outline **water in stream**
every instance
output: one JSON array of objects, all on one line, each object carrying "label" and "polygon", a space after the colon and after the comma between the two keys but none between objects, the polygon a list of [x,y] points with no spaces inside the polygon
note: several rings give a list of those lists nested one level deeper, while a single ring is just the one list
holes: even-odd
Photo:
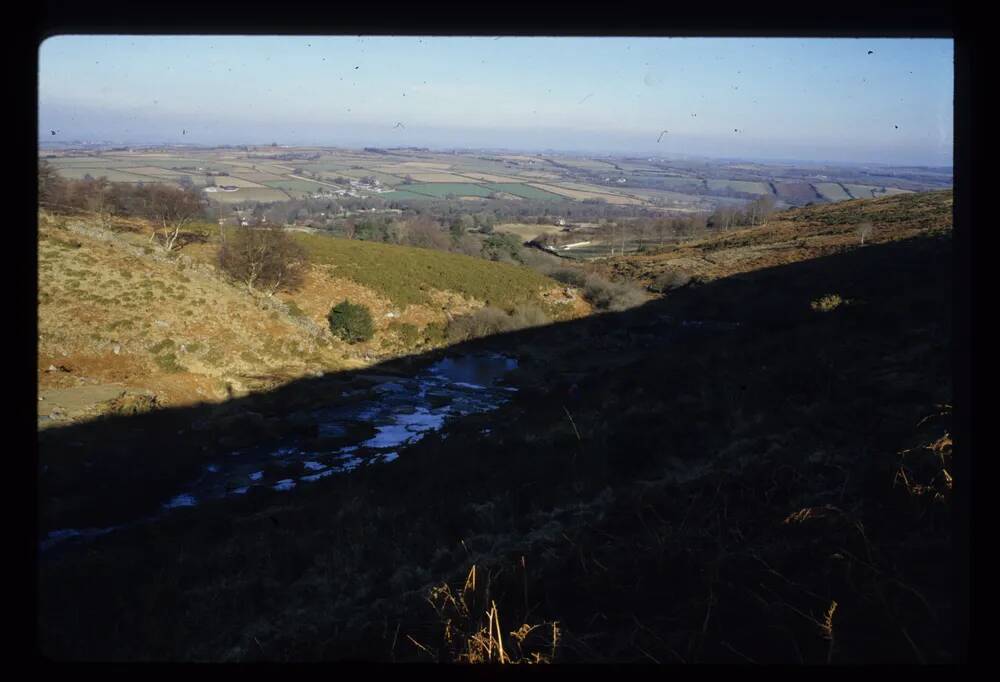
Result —
[{"label": "water in stream", "polygon": [[[160,515],[137,522],[154,520],[174,508],[194,506],[207,500],[245,494],[255,487],[268,487],[280,491],[290,491],[329,476],[350,471],[362,466],[388,463],[405,454],[405,448],[441,428],[450,419],[493,410],[507,401],[516,389],[502,384],[503,377],[518,366],[516,359],[495,352],[446,357],[410,377],[386,377],[373,388],[359,392],[364,398],[314,410],[308,420],[316,425],[319,438],[339,441],[336,448],[316,448],[300,437],[275,445],[229,452],[208,463],[200,477],[163,504]],[[43,551],[67,539],[90,539],[122,526],[100,529],[63,529],[50,532],[40,546]],[[366,434],[350,442],[352,432]],[[355,398],[355,391],[337,396]]]}]

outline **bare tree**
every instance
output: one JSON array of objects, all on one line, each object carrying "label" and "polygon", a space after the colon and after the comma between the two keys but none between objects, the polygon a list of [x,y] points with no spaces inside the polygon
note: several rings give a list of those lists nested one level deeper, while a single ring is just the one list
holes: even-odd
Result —
[{"label": "bare tree", "polygon": [[271,223],[260,227],[239,228],[236,234],[220,247],[218,258],[220,268],[231,277],[244,285],[252,292],[258,289],[270,295],[281,289],[294,290],[302,284],[304,266],[307,261],[305,250],[280,227]]},{"label": "bare tree", "polygon": [[872,224],[868,222],[863,223],[859,224],[856,230],[859,237],[861,245],[864,245],[866,238],[870,236],[873,230]]},{"label": "bare tree", "polygon": [[182,228],[189,224],[202,214],[204,207],[203,199],[195,189],[183,190],[160,184],[155,184],[144,187],[140,197],[142,213],[155,224],[150,241],[157,240],[167,253],[173,251]]},{"label": "bare tree", "polygon": [[38,166],[38,200],[40,205],[48,205],[57,206],[63,203],[65,199],[66,182],[58,174],[55,168],[48,161],[40,160]]},{"label": "bare tree", "polygon": [[110,228],[115,209],[111,194],[111,185],[105,176],[89,181],[83,193],[83,199],[84,207],[95,215],[101,227],[106,230]]},{"label": "bare tree", "polygon": [[407,243],[413,246],[443,250],[449,250],[451,243],[451,239],[436,221],[425,217],[418,217],[407,222]]}]

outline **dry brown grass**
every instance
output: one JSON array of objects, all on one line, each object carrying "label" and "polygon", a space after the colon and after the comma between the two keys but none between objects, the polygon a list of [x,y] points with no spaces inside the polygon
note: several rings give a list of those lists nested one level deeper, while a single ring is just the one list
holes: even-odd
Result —
[{"label": "dry brown grass", "polygon": [[[561,633],[558,621],[535,623],[523,623],[513,630],[505,630],[500,612],[490,592],[492,575],[487,572],[484,577],[475,564],[471,568],[461,589],[456,592],[446,583],[431,589],[428,599],[444,626],[444,649],[435,656],[436,660],[478,664],[530,664],[551,663],[556,659],[560,643]],[[430,649],[420,646],[430,654]]]},{"label": "dry brown grass", "polygon": [[915,236],[950,230],[952,223],[952,196],[949,191],[898,195],[872,200],[858,200],[791,210],[774,215],[766,225],[716,233],[706,237],[658,249],[654,253],[616,257],[596,267],[606,270],[617,278],[638,280],[650,285],[660,273],[674,267],[684,269],[699,280],[704,282],[761,269],[827,256],[862,247],[857,232],[859,224],[868,223],[874,226],[863,247],[911,238]]}]

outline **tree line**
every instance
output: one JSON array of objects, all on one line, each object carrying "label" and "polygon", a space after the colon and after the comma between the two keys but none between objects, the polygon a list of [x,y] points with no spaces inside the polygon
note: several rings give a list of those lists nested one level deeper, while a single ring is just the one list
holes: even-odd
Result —
[{"label": "tree line", "polygon": [[107,230],[115,217],[140,218],[148,220],[153,228],[150,241],[157,244],[167,253],[178,248],[182,229],[194,221],[206,217],[207,203],[199,191],[192,187],[180,188],[160,183],[127,183],[109,182],[106,177],[94,178],[87,176],[79,180],[62,178],[50,164],[43,160],[39,162],[38,193],[39,206],[54,213],[86,212],[94,215],[99,224]]}]

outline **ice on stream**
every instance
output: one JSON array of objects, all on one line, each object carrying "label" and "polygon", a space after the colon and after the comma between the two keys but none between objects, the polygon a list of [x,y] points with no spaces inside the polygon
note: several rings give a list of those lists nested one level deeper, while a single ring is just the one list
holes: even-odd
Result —
[{"label": "ice on stream", "polygon": [[[345,445],[331,452],[311,451],[300,443],[293,442],[277,447],[244,448],[227,453],[231,459],[205,465],[202,476],[161,506],[161,515],[177,508],[196,506],[201,501],[233,495],[244,495],[253,487],[268,487],[277,491],[289,491],[296,487],[296,478],[289,477],[290,471],[272,484],[264,481],[266,470],[301,466],[311,473],[297,477],[298,481],[310,483],[333,475],[352,471],[363,465],[391,463],[400,457],[399,449],[417,442],[429,433],[440,430],[449,419],[494,410],[507,401],[516,388],[496,384],[504,375],[518,366],[517,359],[495,353],[446,357],[412,376],[395,378],[368,389],[349,391],[343,395],[369,394],[371,399],[348,405],[336,404],[312,413],[320,437],[347,438],[360,424],[374,427],[374,435],[369,431],[360,442]],[[121,526],[105,529],[64,529],[51,532],[41,543],[42,550],[65,540],[90,538]],[[237,481],[248,479],[250,484],[240,485]],[[152,519],[131,521],[137,524]],[[489,435],[489,429],[483,429],[483,435]],[[449,436],[443,432],[442,441]]]}]

